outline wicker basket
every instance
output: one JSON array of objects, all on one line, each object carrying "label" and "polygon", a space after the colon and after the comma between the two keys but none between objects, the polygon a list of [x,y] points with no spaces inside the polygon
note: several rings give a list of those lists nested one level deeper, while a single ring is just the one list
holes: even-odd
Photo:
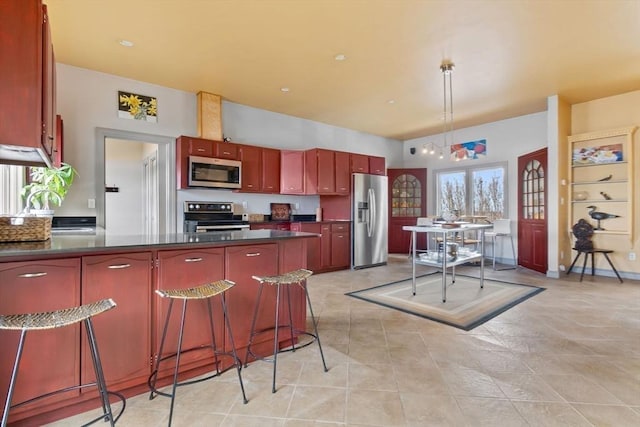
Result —
[{"label": "wicker basket", "polygon": [[50,217],[43,217],[27,216],[23,217],[7,216],[0,216],[0,242],[13,242],[36,241],[45,241],[49,239],[51,235],[51,223],[52,221]]}]

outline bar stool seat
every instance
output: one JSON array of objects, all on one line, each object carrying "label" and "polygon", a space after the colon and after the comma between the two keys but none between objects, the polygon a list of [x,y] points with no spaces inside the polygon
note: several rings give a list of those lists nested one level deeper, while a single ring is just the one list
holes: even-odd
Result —
[{"label": "bar stool seat", "polygon": [[[305,280],[312,275],[312,271],[304,269],[300,269],[275,276],[252,276],[260,285],[258,290],[244,366],[247,367],[249,357],[273,363],[272,393],[276,392],[277,357],[278,353],[293,351],[317,342],[322,360],[324,371],[328,372],[317,327],[317,322],[315,318]],[[290,290],[290,285],[299,285],[304,291],[313,325],[313,332],[298,329],[294,327],[292,316]],[[275,326],[260,330],[256,330],[256,323],[264,284],[276,286]],[[251,349],[255,339],[259,334],[274,331],[274,344],[272,358],[258,356]],[[288,309],[288,324],[280,324],[281,286],[286,286],[286,301]],[[291,346],[282,348],[279,347],[279,332],[280,328],[288,328],[291,339]],[[303,344],[295,345],[298,335],[307,335],[313,339]]]},{"label": "bar stool seat", "polygon": [[[237,355],[223,294],[234,286],[234,282],[227,280],[219,280],[201,286],[183,289],[161,290],[155,290],[160,297],[169,299],[169,305],[162,336],[154,367],[148,381],[148,385],[151,391],[149,399],[154,399],[156,395],[160,395],[171,398],[169,421],[168,425],[171,426],[177,387],[201,382],[218,376],[232,368],[236,368],[244,404],[248,402],[245,392],[241,374],[241,363]],[[178,377],[181,354],[192,349],[182,349],[187,303],[191,300],[206,300],[209,317],[209,323],[211,334],[211,342],[210,347],[213,351],[215,370],[212,374],[195,379],[179,382]],[[178,338],[177,352],[164,355],[163,351],[174,300],[183,300],[180,328]],[[211,299],[219,294],[224,320],[231,345],[230,351],[221,350],[217,347],[214,330],[213,313],[211,305]],[[171,358],[175,358],[172,392],[168,393],[157,390],[156,384],[161,362]],[[233,364],[225,369],[221,369],[218,357],[232,357]]]},{"label": "bar stool seat", "polygon": [[[12,330],[21,331],[18,347],[3,413],[1,426],[4,427],[8,424],[9,410],[60,393],[96,385],[100,394],[103,414],[86,424],[92,424],[100,420],[109,421],[113,427],[126,408],[126,400],[120,393],[110,392],[107,389],[100,359],[98,348],[92,321],[92,317],[116,307],[116,303],[111,299],[106,299],[76,307],[47,312],[19,314],[0,315],[0,330]],[[11,405],[14,390],[27,331],[51,329],[73,325],[80,322],[84,322],[89,343],[96,378],[96,382],[72,386],[37,396],[26,401]],[[122,407],[117,416],[114,417],[109,400],[108,394],[116,395],[122,402]]]}]

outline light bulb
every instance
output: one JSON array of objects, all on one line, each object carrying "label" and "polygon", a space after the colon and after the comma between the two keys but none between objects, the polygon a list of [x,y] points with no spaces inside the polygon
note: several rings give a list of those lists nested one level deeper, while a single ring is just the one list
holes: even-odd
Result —
[{"label": "light bulb", "polygon": [[441,150],[439,157],[439,159],[443,159],[444,157],[443,153]]},{"label": "light bulb", "polygon": [[427,153],[427,149],[425,145],[423,145],[422,153],[425,154]]},{"label": "light bulb", "polygon": [[432,156],[435,152],[433,144],[432,143],[430,153]]}]

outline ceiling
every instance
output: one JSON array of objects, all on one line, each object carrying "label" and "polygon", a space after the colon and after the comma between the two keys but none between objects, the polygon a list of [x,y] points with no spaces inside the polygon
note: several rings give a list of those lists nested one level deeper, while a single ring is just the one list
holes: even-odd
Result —
[{"label": "ceiling", "polygon": [[[56,58],[58,62],[195,93],[202,91],[217,94],[232,102],[400,140],[441,133],[443,124],[443,76],[439,67],[444,59],[455,63],[452,81],[455,128],[460,128],[546,110],[546,97],[557,94],[572,104],[640,89],[640,1],[636,0],[492,0],[234,0],[47,0]],[[124,39],[134,43],[134,47],[123,47],[118,42]],[[341,62],[334,59],[340,53],[347,58]]]}]

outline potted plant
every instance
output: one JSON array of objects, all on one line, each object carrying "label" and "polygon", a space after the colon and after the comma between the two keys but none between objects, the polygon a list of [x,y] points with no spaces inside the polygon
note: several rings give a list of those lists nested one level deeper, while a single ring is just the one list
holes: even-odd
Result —
[{"label": "potted plant", "polygon": [[[21,191],[21,195],[25,200],[25,211],[28,213],[35,213],[36,215],[53,216],[52,206],[60,206],[74,180],[77,175],[77,171],[70,165],[66,163],[62,163],[60,167],[49,168],[45,167],[30,167],[30,183],[24,186]],[[40,212],[34,212],[34,210],[40,210]]]}]

